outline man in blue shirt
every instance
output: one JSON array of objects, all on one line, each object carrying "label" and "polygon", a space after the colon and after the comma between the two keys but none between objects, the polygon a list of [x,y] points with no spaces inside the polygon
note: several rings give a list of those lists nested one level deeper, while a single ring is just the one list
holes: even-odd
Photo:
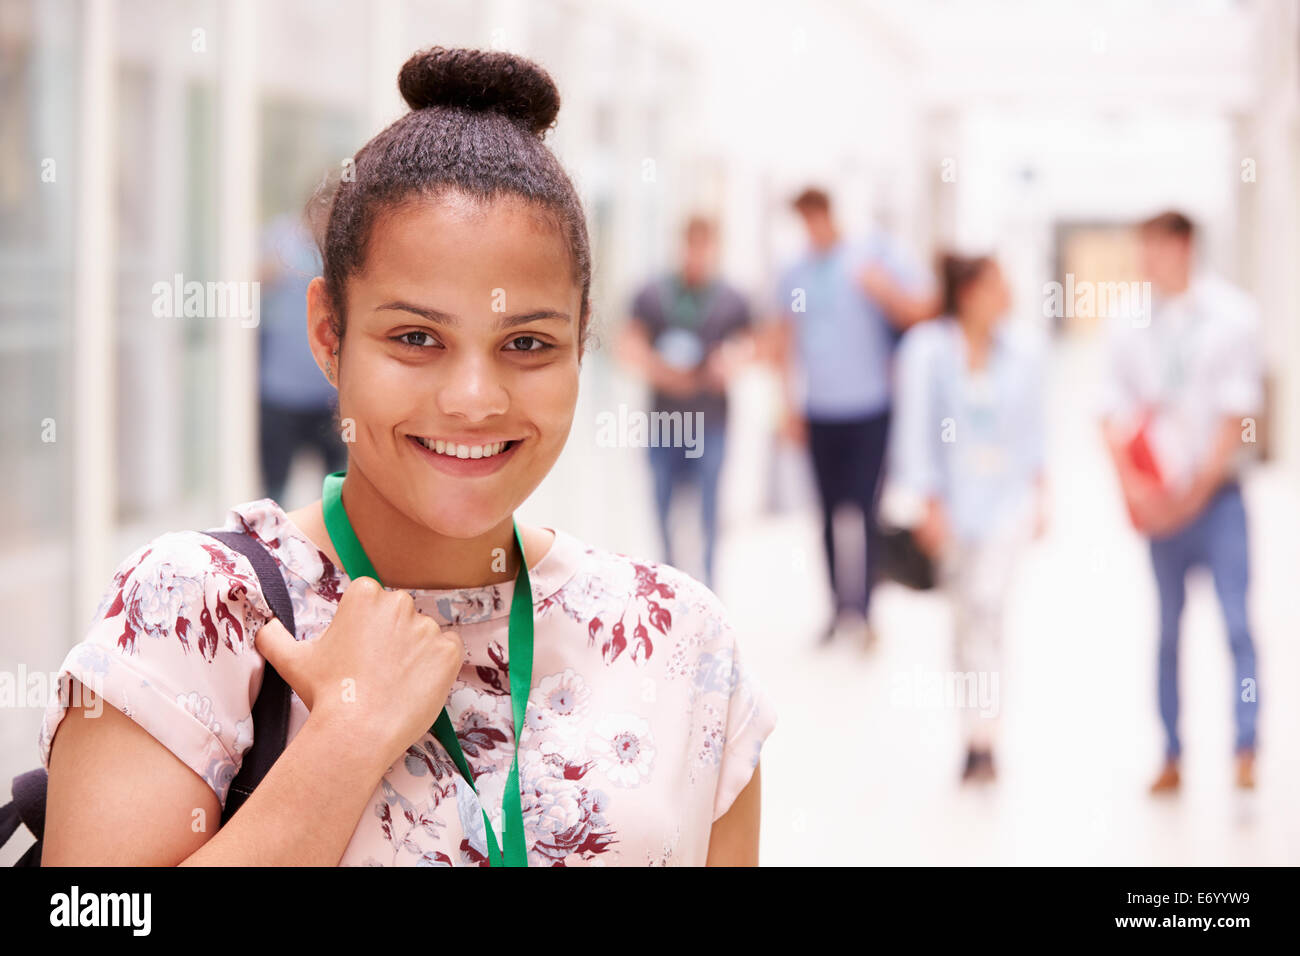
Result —
[{"label": "man in blue shirt", "polygon": [[[871,591],[876,581],[880,549],[877,519],[878,489],[890,418],[890,363],[893,346],[900,331],[938,313],[938,303],[920,274],[879,231],[860,243],[843,238],[832,215],[830,198],[824,191],[810,187],[793,200],[793,208],[802,217],[811,248],[785,271],[779,283],[780,348],[787,407],[784,433],[788,439],[810,447],[822,511],[824,544],[836,615],[823,636],[828,642],[851,616],[861,617],[866,644],[874,639],[868,622]],[[833,513],[844,502],[859,506],[866,525],[866,591],[860,599],[851,595],[836,576]],[[797,398],[794,385],[799,369],[802,373],[802,399]]]}]

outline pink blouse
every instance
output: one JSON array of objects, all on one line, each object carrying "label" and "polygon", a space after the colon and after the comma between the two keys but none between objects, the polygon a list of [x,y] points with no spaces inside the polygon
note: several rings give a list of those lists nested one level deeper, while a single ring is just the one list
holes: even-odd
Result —
[{"label": "pink blouse", "polygon": [[[552,546],[530,571],[535,620],[534,669],[518,761],[530,865],[703,865],[712,827],[749,781],[776,718],[772,704],[743,658],[724,607],[712,591],[678,569],[590,547],[559,529]],[[164,533],[128,557],[119,567],[84,640],[69,651],[60,669],[60,690],[45,712],[38,743],[45,765],[75,677],[139,724],[209,784],[222,804],[254,736],[251,708],[261,684],[264,660],[254,647],[254,634],[272,616],[248,559],[198,531]],[[462,780],[446,749],[427,731],[379,780],[339,865],[487,865],[480,799]],[[515,743],[506,667],[512,582],[475,588],[411,591],[417,609],[461,634],[467,658],[445,704],[498,837],[503,793]],[[348,579],[269,498],[233,507],[223,529],[253,532],[268,546],[284,573],[294,607],[298,640],[315,640],[327,629]],[[290,740],[308,718],[308,710],[295,693],[291,699]]]}]

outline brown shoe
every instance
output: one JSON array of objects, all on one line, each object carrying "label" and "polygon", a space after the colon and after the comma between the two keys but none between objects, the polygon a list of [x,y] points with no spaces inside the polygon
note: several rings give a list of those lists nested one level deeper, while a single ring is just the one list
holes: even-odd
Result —
[{"label": "brown shoe", "polygon": [[1255,789],[1254,764],[1254,751],[1241,751],[1237,756],[1236,785],[1239,789],[1251,790]]},{"label": "brown shoe", "polygon": [[1180,785],[1180,776],[1177,762],[1173,760],[1167,760],[1164,765],[1160,774],[1150,787],[1150,793],[1156,795],[1176,792]]}]

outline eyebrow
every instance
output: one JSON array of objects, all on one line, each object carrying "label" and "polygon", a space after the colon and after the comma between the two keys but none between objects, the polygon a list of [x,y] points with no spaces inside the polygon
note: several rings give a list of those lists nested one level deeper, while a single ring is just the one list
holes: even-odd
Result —
[{"label": "eyebrow", "polygon": [[[435,324],[453,328],[459,327],[461,323],[459,317],[437,310],[399,301],[392,301],[376,307],[376,311],[403,311],[417,315]],[[497,323],[497,330],[503,330],[533,321],[548,319],[559,319],[567,322],[571,321],[570,314],[548,309],[544,309],[510,316],[503,316]]]}]

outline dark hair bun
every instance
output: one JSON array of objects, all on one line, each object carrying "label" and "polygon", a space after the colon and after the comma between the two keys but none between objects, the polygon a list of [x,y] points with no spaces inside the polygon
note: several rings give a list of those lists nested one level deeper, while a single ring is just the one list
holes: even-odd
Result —
[{"label": "dark hair bun", "polygon": [[402,66],[398,81],[399,91],[413,110],[439,106],[500,113],[521,124],[532,133],[540,135],[554,124],[560,105],[558,89],[548,73],[534,62],[518,55],[499,51],[434,47],[414,54]]}]

